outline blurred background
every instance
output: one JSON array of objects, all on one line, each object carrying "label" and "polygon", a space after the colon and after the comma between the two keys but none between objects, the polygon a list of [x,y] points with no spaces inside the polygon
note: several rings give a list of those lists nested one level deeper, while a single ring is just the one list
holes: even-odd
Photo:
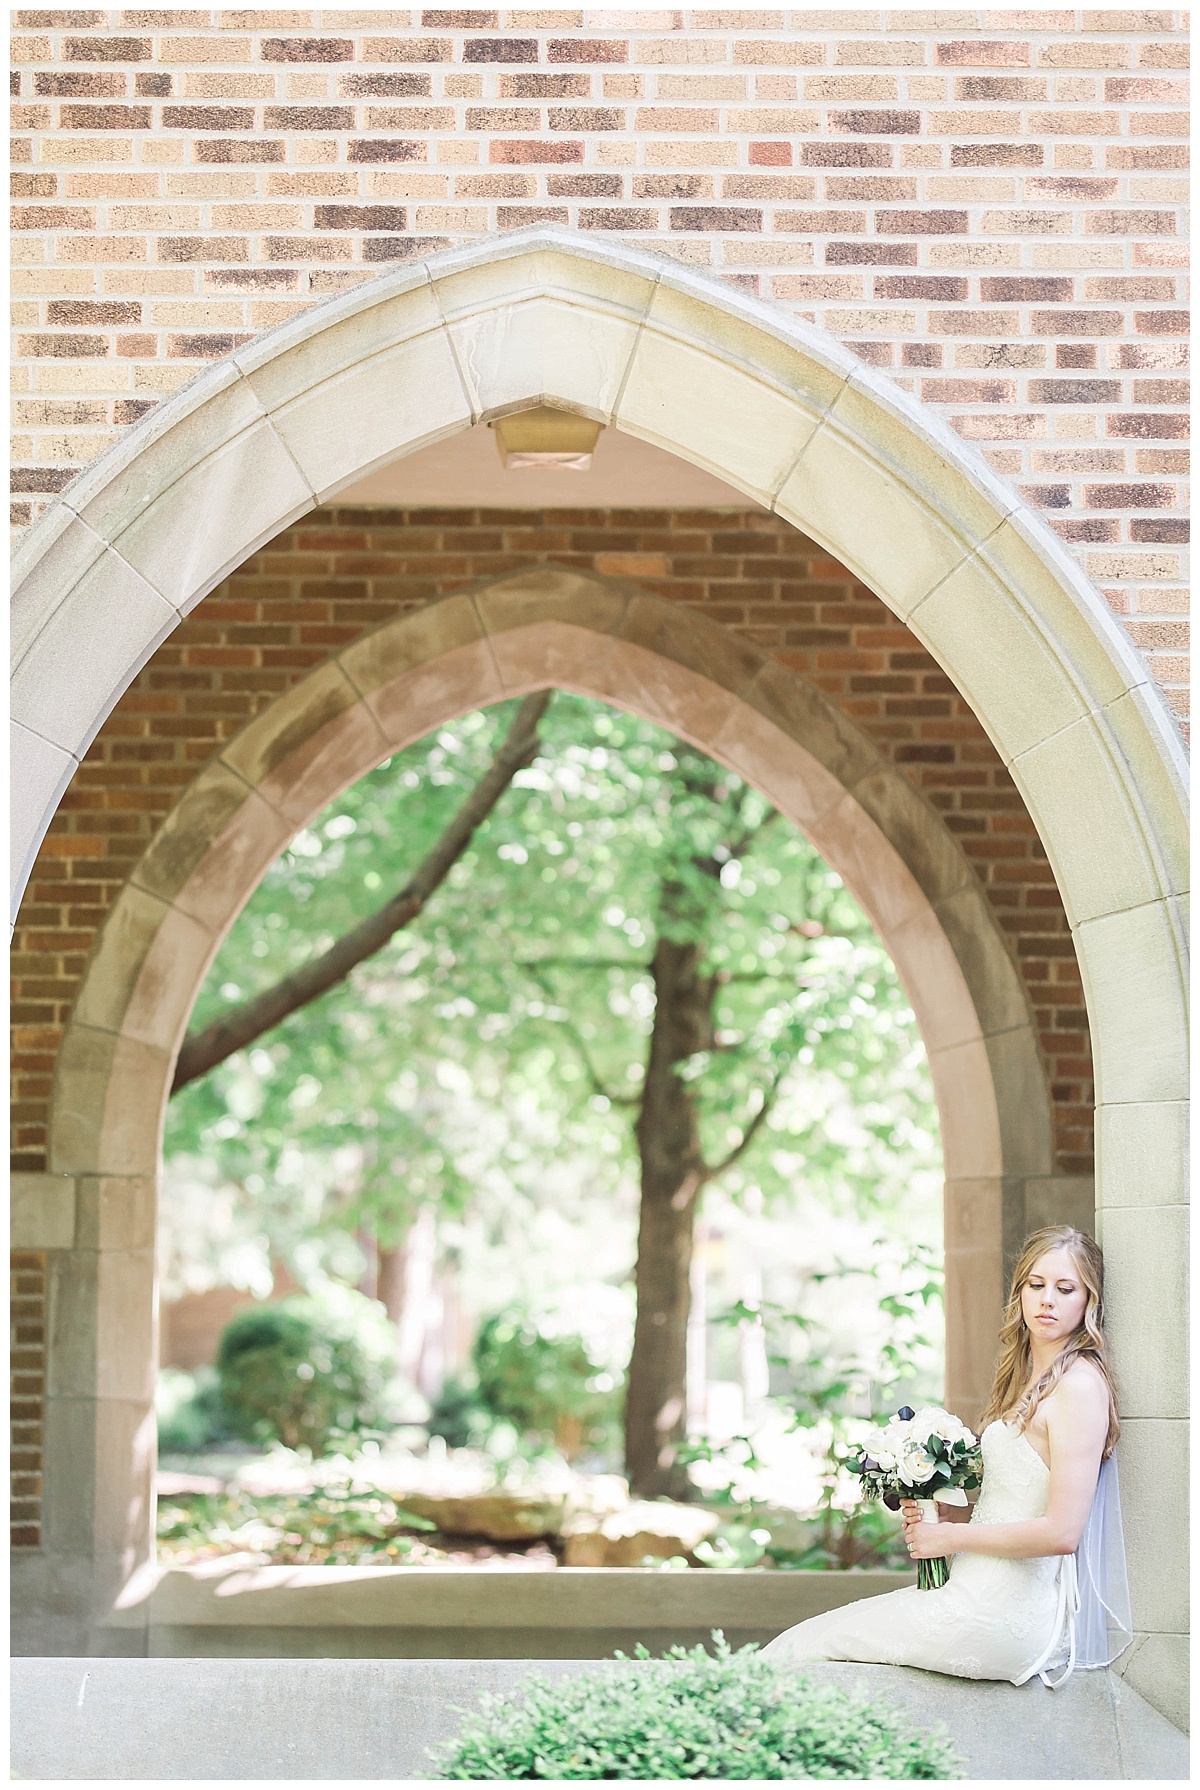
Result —
[{"label": "blurred background", "polygon": [[[860,1508],[839,1460],[871,1416],[942,1395],[941,1154],[926,1055],[894,968],[854,898],[801,834],[740,779],[660,728],[593,700],[556,691],[538,721],[537,753],[515,773],[419,914],[338,984],[177,1092],[168,1105],[160,1234],[160,1548],[177,1560],[242,1550],[264,1559],[566,1563],[849,1568],[897,1561],[892,1518]],[[467,715],[378,766],[293,840],[245,907],[214,962],[191,1024],[198,1033],[318,957],[407,884],[495,761],[518,710],[510,703]],[[671,1236],[638,1223],[663,1205],[664,1174],[675,1189]],[[661,1449],[637,1434],[638,1408],[653,1410]],[[652,1329],[664,1285],[672,1316]]]}]

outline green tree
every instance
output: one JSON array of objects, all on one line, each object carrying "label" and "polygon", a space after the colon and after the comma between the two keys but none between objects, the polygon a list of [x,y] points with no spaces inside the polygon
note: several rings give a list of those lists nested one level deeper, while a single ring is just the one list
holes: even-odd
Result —
[{"label": "green tree", "polygon": [[[368,1230],[394,1247],[422,1202],[461,1212],[483,1184],[529,1189],[546,1164],[567,1153],[591,1162],[597,1191],[635,1175],[641,1190],[635,1337],[626,1414],[627,1467],[639,1492],[681,1491],[688,1273],[696,1211],[706,1183],[759,1187],[766,1201],[790,1199],[798,1182],[868,1209],[879,1200],[882,1161],[927,1163],[933,1147],[928,1081],[911,1014],[893,968],[856,902],[804,838],[743,781],[660,728],[591,700],[558,693],[542,721],[538,756],[515,773],[417,918],[336,985],[178,1095],[168,1114],[168,1149],[198,1157],[215,1150],[224,1175],[256,1199],[275,1194],[274,1224],[293,1239],[315,1219]],[[402,889],[489,767],[514,713],[502,704],[441,730],[366,776],[295,840],[265,878],[224,944],[196,1009],[197,1030],[332,949],[390,891]],[[820,1080],[836,1083],[861,1112],[856,1143],[822,1129],[803,1090]]]}]

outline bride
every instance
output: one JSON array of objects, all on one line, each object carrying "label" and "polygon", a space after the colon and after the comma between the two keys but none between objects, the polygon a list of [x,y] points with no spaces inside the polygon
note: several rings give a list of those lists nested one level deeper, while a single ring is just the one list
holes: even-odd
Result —
[{"label": "bride", "polygon": [[1050,1226],[1029,1236],[1017,1263],[1000,1334],[999,1358],[981,1440],[984,1467],[981,1493],[968,1519],[929,1522],[914,1501],[902,1505],[906,1545],[912,1559],[952,1556],[949,1581],[939,1590],[904,1589],[831,1610],[782,1633],[762,1651],[794,1662],[815,1659],[885,1663],[1022,1685],[1036,1674],[1052,1686],[1063,1682],[1075,1665],[1106,1665],[1131,1639],[1113,1451],[1120,1430],[1103,1322],[1103,1260],[1096,1243],[1076,1229]]}]

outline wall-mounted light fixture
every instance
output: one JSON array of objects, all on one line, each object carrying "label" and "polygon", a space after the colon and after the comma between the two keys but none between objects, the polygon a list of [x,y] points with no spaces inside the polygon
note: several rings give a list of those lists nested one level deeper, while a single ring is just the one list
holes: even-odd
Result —
[{"label": "wall-mounted light fixture", "polygon": [[583,471],[590,468],[595,447],[602,425],[585,417],[546,406],[540,406],[498,419],[492,424],[502,462],[506,470],[553,467]]}]

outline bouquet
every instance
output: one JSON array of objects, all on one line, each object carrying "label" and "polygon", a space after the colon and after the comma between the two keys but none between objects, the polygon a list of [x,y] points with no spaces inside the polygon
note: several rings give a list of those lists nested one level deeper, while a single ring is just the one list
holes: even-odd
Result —
[{"label": "bouquet", "polygon": [[[982,1463],[977,1437],[953,1415],[938,1407],[924,1407],[916,1412],[905,1405],[887,1424],[868,1433],[857,1456],[847,1462],[848,1470],[861,1478],[864,1498],[883,1501],[891,1510],[898,1510],[902,1500],[914,1499],[919,1503],[923,1520],[937,1521],[936,1503],[966,1506],[967,1492],[981,1485]],[[949,1563],[941,1557],[918,1561],[918,1589],[940,1589],[949,1580]]]}]

